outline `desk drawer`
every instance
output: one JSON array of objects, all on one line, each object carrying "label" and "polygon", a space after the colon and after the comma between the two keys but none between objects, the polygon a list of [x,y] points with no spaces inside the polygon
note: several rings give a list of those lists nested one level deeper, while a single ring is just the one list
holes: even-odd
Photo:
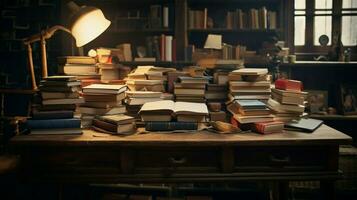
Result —
[{"label": "desk drawer", "polygon": [[198,173],[218,172],[220,169],[220,153],[219,149],[211,148],[178,148],[174,147],[170,148],[160,147],[162,148],[142,149],[135,149],[133,155],[133,159],[134,173],[157,173],[165,175],[168,175],[176,173]]},{"label": "desk drawer", "polygon": [[96,170],[102,169],[103,170],[108,169],[116,171],[120,171],[120,160],[118,155],[119,151],[118,150],[104,149],[89,149],[85,148],[77,149],[69,148],[67,149],[46,149],[46,151],[38,150],[31,150],[31,155],[30,153],[27,157],[25,153],[22,160],[26,166],[30,166],[31,170],[38,171],[49,171],[53,172],[55,171],[82,173],[96,173]]},{"label": "desk drawer", "polygon": [[328,152],[327,148],[319,147],[310,147],[306,146],[290,147],[286,146],[278,147],[272,147],[267,146],[263,147],[237,147],[235,150],[235,170],[238,171],[278,171],[291,170],[295,171],[304,170],[321,170],[326,168],[327,164],[327,156]]}]

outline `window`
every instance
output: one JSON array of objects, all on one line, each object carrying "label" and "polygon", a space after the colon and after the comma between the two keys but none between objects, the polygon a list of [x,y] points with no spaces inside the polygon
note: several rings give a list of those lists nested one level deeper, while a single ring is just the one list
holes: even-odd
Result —
[{"label": "window", "polygon": [[[295,51],[299,53],[314,53],[318,54],[323,52],[327,52],[337,42],[336,38],[341,37],[341,41],[344,47],[356,49],[357,41],[357,0],[293,0],[294,11],[293,13],[294,31],[289,32],[294,35],[292,43],[295,48]],[[329,40],[326,46],[321,46],[319,38],[324,35],[328,36]]]},{"label": "window", "polygon": [[357,45],[357,0],[343,0],[342,3],[342,25],[341,36],[341,40],[344,46],[352,46]]}]

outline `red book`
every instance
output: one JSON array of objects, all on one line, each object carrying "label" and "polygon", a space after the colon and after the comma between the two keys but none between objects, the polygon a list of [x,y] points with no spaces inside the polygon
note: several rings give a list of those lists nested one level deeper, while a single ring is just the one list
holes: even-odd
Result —
[{"label": "red book", "polygon": [[255,132],[263,134],[280,133],[282,132],[284,127],[284,123],[279,121],[272,121],[268,122],[262,122],[254,123],[253,128],[252,128]]},{"label": "red book", "polygon": [[172,41],[172,61],[176,61],[176,40],[175,37]]},{"label": "red book", "polygon": [[279,79],[275,81],[275,88],[278,89],[285,90],[300,91],[298,92],[302,91],[302,85],[301,81],[285,79]]}]

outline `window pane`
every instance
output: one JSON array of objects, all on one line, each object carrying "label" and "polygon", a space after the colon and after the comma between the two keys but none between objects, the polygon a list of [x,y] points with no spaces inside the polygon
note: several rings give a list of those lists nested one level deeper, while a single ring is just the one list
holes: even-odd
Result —
[{"label": "window pane", "polygon": [[318,9],[332,9],[332,0],[315,0],[315,8]]},{"label": "window pane", "polygon": [[331,15],[332,14],[332,10],[318,10],[320,11],[315,11],[315,14],[322,15],[330,14]]},{"label": "window pane", "polygon": [[306,8],[306,4],[305,0],[295,0],[295,9],[305,9]]},{"label": "window pane", "polygon": [[320,36],[322,35],[326,35],[329,37],[329,41],[328,45],[331,45],[331,39],[332,41],[331,35],[332,21],[332,17],[330,16],[315,16],[314,19],[314,45],[319,46],[320,46],[319,39]]},{"label": "window pane", "polygon": [[357,8],[357,0],[343,0],[343,3],[342,8]]},{"label": "window pane", "polygon": [[349,46],[356,45],[357,45],[357,28],[356,30],[357,24],[357,16],[343,16],[342,19],[342,33],[341,38],[343,45]]},{"label": "window pane", "polygon": [[294,44],[295,46],[304,45],[305,43],[305,26],[306,28],[305,21],[305,16],[296,16],[294,22],[295,25],[294,30]]}]

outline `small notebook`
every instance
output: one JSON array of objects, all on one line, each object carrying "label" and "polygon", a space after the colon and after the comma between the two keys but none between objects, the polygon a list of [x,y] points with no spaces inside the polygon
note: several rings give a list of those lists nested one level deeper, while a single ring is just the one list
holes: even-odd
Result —
[{"label": "small notebook", "polygon": [[303,118],[299,120],[295,120],[286,124],[285,123],[285,128],[289,130],[296,130],[305,132],[309,132],[310,133],[314,131],[323,124],[323,121],[315,119],[307,118]]}]

